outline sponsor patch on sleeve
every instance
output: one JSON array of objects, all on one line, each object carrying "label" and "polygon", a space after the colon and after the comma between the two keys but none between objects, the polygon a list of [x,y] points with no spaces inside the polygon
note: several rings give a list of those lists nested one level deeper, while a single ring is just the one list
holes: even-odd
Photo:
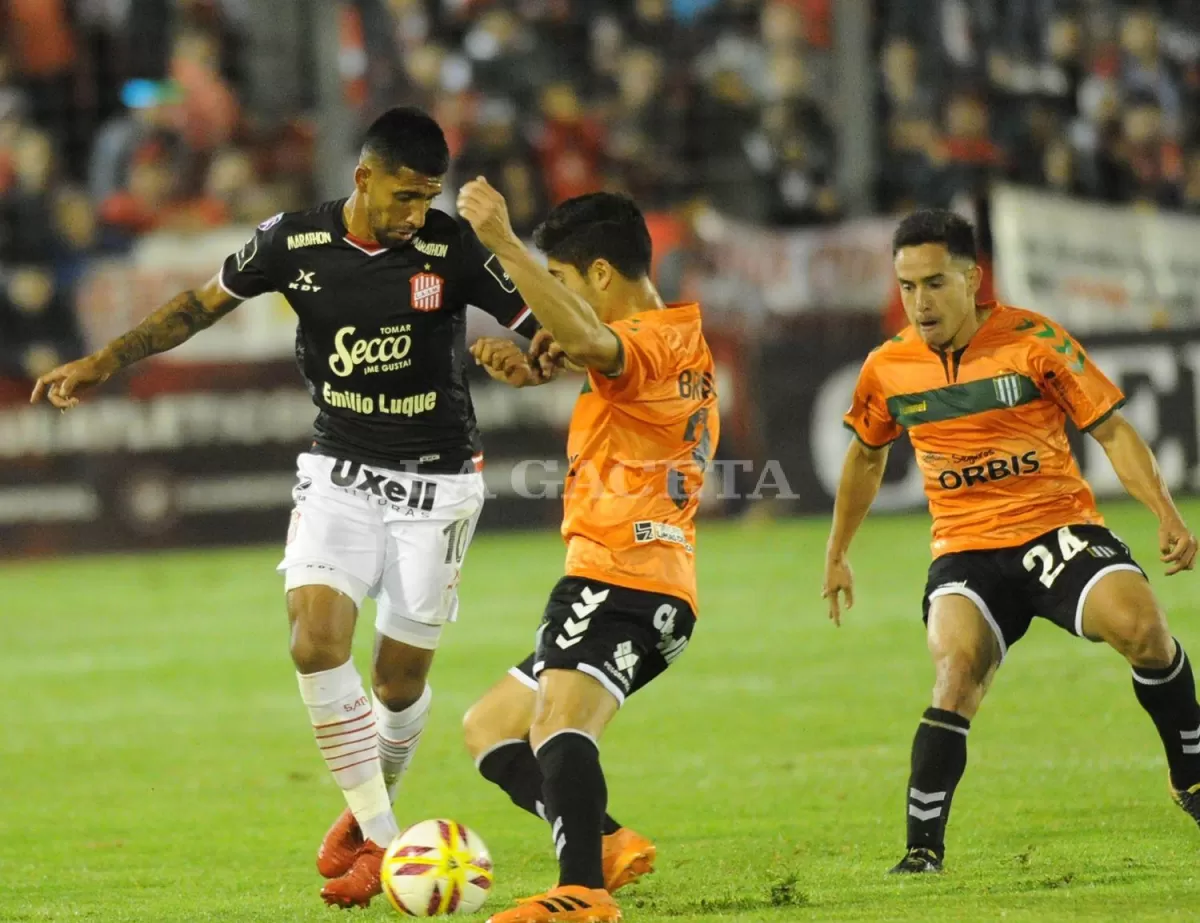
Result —
[{"label": "sponsor patch on sleeve", "polygon": [[517,288],[515,284],[510,277],[504,270],[498,258],[493,253],[485,263],[484,267],[506,293],[514,293]]}]

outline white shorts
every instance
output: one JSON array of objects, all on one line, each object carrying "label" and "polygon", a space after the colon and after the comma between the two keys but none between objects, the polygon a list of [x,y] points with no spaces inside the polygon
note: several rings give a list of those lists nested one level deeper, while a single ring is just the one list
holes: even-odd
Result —
[{"label": "white shorts", "polygon": [[436,649],[443,625],[457,617],[457,588],[461,567],[486,496],[482,474],[417,475],[304,452],[297,459],[298,481],[293,491],[294,506],[284,556],[277,569],[284,574],[286,590],[313,584],[332,587],[350,597],[358,607],[367,596],[377,601],[376,631],[405,644],[426,649]]}]

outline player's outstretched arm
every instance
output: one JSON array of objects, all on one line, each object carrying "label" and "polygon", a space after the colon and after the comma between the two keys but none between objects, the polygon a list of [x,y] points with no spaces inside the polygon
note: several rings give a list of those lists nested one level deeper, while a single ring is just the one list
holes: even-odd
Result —
[{"label": "player's outstretched arm", "polygon": [[891,445],[873,449],[854,437],[846,453],[836,495],[831,531],[827,545],[822,595],[828,602],[830,619],[838,626],[841,620],[841,595],[848,610],[853,607],[853,576],[847,557],[849,547],[877,494],[882,480]]},{"label": "player's outstretched arm", "polygon": [[148,316],[134,328],[91,355],[55,368],[38,379],[31,395],[31,403],[35,403],[45,396],[54,407],[68,409],[78,404],[78,394],[107,380],[114,373],[148,356],[166,351],[183,343],[198,331],[208,327],[242,303],[222,288],[218,276],[214,277],[200,288],[183,292]]},{"label": "player's outstretched arm", "polygon": [[512,229],[504,197],[481,177],[464,184],[458,195],[458,211],[471,225],[481,243],[496,255],[539,323],[552,337],[566,355],[579,364],[606,374],[619,373],[622,359],[621,344],[615,333],[602,323],[590,305],[567,289],[529,251]]},{"label": "player's outstretched arm", "polygon": [[1113,413],[1109,418],[1089,431],[1106,453],[1125,490],[1154,513],[1158,520],[1161,559],[1167,566],[1167,576],[1193,568],[1197,553],[1197,539],[1184,522],[1171,496],[1152,451],[1133,426],[1118,413]]}]

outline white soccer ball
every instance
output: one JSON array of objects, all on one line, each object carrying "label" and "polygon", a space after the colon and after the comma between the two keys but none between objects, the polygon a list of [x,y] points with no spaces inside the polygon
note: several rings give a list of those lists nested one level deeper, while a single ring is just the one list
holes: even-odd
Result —
[{"label": "white soccer ball", "polygon": [[485,903],[493,882],[493,864],[486,846],[478,835],[463,824],[450,820],[434,819],[421,822],[403,831],[392,843],[385,854],[381,874],[382,889],[391,904],[402,914],[418,917],[474,913]]}]

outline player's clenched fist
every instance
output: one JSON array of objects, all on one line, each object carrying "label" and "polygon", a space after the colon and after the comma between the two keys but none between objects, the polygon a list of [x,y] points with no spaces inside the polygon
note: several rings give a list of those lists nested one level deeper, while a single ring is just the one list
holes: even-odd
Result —
[{"label": "player's clenched fist", "polygon": [[563,369],[574,372],[586,372],[586,368],[572,361],[548,330],[540,329],[534,336],[531,342],[528,354],[530,361],[536,365],[544,376],[548,378],[554,377],[558,371]]},{"label": "player's clenched fist", "polygon": [[515,240],[504,197],[481,176],[463,185],[458,194],[457,205],[459,213],[467,220],[483,245],[494,252]]},{"label": "player's clenched fist", "polygon": [[486,337],[478,339],[469,349],[477,364],[483,367],[490,377],[515,387],[523,387],[543,384],[552,377],[552,373],[544,373],[541,367],[530,359],[514,342],[501,338]]}]

